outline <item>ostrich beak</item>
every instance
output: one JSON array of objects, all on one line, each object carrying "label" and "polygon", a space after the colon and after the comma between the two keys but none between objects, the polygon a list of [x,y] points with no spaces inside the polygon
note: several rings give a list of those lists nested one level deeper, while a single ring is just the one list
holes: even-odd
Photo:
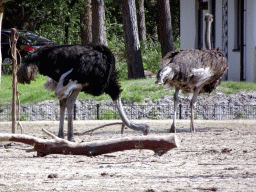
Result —
[{"label": "ostrich beak", "polygon": [[127,117],[125,113],[122,105],[120,95],[117,100],[113,101],[116,103],[118,111],[123,122],[126,126],[134,130],[138,131],[142,131],[144,135],[147,135],[149,133],[149,129],[150,129],[148,125],[144,124],[136,124],[130,121]]}]

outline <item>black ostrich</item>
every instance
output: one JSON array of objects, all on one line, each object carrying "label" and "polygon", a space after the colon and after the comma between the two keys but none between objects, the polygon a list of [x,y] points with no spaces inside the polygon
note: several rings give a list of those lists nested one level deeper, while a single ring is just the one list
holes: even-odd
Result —
[{"label": "black ostrich", "polygon": [[210,42],[210,32],[211,24],[213,20],[213,16],[210,14],[205,14],[206,28],[206,33],[205,38],[206,46],[207,50],[201,50],[195,49],[185,50],[170,52],[163,58],[160,64],[161,68],[158,73],[156,83],[160,85],[166,84],[170,87],[175,87],[174,102],[174,108],[173,123],[171,127],[170,132],[176,132],[176,123],[175,123],[178,100],[178,95],[180,89],[184,93],[193,93],[192,99],[190,103],[191,113],[191,120],[190,131],[195,133],[194,124],[194,109],[198,95],[201,93],[210,93],[220,84],[222,75],[224,74],[228,67],[227,60],[223,55],[221,51],[211,49]]},{"label": "black ostrich", "polygon": [[55,89],[55,94],[60,101],[60,123],[58,136],[64,139],[64,133],[63,129],[65,108],[67,107],[68,115],[68,140],[72,140],[73,136],[73,126],[72,113],[74,104],[78,94],[82,91],[93,95],[98,96],[104,93],[108,94],[116,104],[121,118],[124,124],[128,127],[137,131],[142,131],[146,135],[149,131],[149,126],[142,124],[136,124],[129,121],[124,112],[120,98],[121,90],[117,79],[117,75],[115,67],[115,59],[111,51],[105,45],[90,44],[86,45],[70,45],[46,46],[37,50],[28,57],[18,70],[17,77],[19,83],[23,83],[30,84],[30,80],[35,80],[34,77],[37,72],[48,77],[45,86],[46,89],[54,91]]}]

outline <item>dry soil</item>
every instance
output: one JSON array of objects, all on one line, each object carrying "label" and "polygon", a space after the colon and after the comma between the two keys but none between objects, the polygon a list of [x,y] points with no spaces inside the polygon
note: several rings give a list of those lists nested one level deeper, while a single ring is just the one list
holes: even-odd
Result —
[{"label": "dry soil", "polygon": [[[189,133],[189,120],[178,120],[177,126],[178,126],[177,134],[181,141],[180,148],[173,149],[161,157],[155,156],[153,152],[148,150],[138,150],[124,151],[92,157],[67,155],[50,155],[43,157],[37,157],[35,152],[26,153],[26,149],[30,149],[33,147],[20,143],[0,142],[0,191],[132,191],[155,192],[180,191],[247,191],[256,191],[256,120],[234,120],[228,121],[196,120],[195,123],[197,133]],[[90,141],[139,135],[141,133],[126,129],[123,136],[120,135],[120,126],[112,126],[95,131],[92,135],[75,136],[76,142],[88,142]],[[58,130],[58,122],[44,121],[39,122],[21,122],[24,133],[43,138],[50,138],[41,131],[42,127],[56,134]],[[166,135],[171,125],[172,121],[168,120],[144,120],[143,122],[151,125],[151,135]],[[80,133],[103,124],[112,122],[114,121],[74,121],[75,132]],[[0,122],[0,133],[11,133],[11,122]],[[20,129],[16,132],[20,133]]]}]

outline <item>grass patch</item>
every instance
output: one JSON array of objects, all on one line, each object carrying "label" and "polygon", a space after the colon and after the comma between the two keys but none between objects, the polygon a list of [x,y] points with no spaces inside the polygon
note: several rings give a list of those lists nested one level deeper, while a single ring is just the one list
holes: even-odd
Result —
[{"label": "grass patch", "polygon": [[[122,95],[122,99],[130,101],[141,101],[147,98],[155,100],[155,99],[159,99],[167,95],[173,95],[175,89],[168,89],[163,86],[159,86],[155,84],[155,78],[151,79],[147,79],[125,80],[119,80],[123,90]],[[20,100],[21,104],[30,103],[38,103],[47,100],[57,100],[53,92],[45,90],[43,86],[47,77],[37,74],[36,81],[32,81],[29,85],[18,84],[18,88]],[[237,82],[223,81],[220,86],[216,90],[221,91],[225,94],[233,94],[239,91],[250,92],[256,91],[256,84],[248,82]],[[0,105],[12,101],[12,76],[2,74],[2,87],[0,90]],[[108,95],[104,94],[98,97],[95,97],[88,94],[82,93],[78,95],[78,99],[87,100],[112,100]]]},{"label": "grass patch", "polygon": [[222,81],[220,86],[217,88],[220,90],[225,94],[234,94],[238,92],[239,91],[249,92],[253,92],[256,91],[256,84],[251,82],[240,82],[226,81]]}]

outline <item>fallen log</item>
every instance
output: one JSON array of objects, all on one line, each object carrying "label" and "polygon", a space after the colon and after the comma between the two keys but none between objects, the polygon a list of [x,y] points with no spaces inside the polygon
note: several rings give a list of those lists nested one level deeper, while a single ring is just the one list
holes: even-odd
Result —
[{"label": "fallen log", "polygon": [[45,130],[44,131],[54,139],[44,139],[28,135],[22,134],[0,134],[0,141],[5,141],[20,142],[25,144],[32,145],[38,156],[45,156],[51,154],[77,155],[93,156],[120,151],[136,149],[143,149],[154,150],[155,154],[160,156],[164,154],[168,151],[179,146],[179,141],[178,137],[174,134],[170,134],[167,136],[139,136],[119,138],[117,139],[102,140],[90,142],[77,143],[62,139],[50,133]]}]

